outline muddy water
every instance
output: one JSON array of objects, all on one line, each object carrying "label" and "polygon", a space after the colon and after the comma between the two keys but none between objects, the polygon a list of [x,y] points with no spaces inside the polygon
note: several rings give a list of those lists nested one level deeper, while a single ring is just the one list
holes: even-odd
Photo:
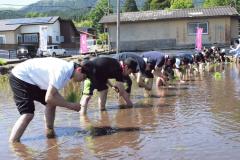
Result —
[{"label": "muddy water", "polygon": [[[53,139],[47,139],[44,135],[44,123],[43,119],[44,107],[36,102],[36,115],[22,138],[22,144],[10,145],[7,141],[11,128],[19,115],[11,98],[11,93],[7,84],[1,81],[0,96],[0,151],[1,159],[217,159],[240,159],[240,68],[233,64],[223,66],[216,66],[193,81],[180,85],[173,85],[169,88],[164,88],[159,90],[155,88],[153,97],[148,98],[144,98],[143,90],[134,86],[132,98],[135,104],[133,108],[125,108],[118,105],[115,92],[110,92],[107,104],[107,111],[103,112],[98,112],[96,98],[93,98],[90,104],[88,116],[83,117],[79,117],[78,113],[72,112],[58,107],[55,121],[57,138]],[[66,97],[70,89],[74,88],[74,84],[71,84],[63,91]],[[220,72],[220,76],[213,76],[216,71]],[[80,94],[81,92],[76,87],[74,91]],[[79,98],[73,98],[75,101]]]}]

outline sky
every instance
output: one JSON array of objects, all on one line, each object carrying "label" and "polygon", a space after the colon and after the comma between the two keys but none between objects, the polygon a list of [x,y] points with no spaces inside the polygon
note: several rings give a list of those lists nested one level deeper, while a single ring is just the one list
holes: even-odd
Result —
[{"label": "sky", "polygon": [[[9,7],[12,8],[20,8],[25,6],[22,6],[21,5],[27,5],[34,3],[40,0],[0,0],[0,8],[8,7],[9,9]],[[8,5],[2,5],[4,4],[10,4]],[[18,6],[17,6],[18,4],[20,6]],[[13,6],[15,5],[16,5],[16,6]]]}]

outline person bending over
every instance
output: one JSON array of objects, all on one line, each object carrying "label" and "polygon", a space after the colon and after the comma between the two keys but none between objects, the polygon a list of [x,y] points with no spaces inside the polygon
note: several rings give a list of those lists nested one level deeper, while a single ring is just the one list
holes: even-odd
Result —
[{"label": "person bending over", "polygon": [[[129,58],[124,61],[118,62],[116,59],[108,57],[98,57],[91,60],[89,60],[86,65],[92,66],[92,70],[89,70],[87,74],[89,79],[85,80],[84,82],[84,86],[83,95],[80,101],[81,107],[81,111],[79,112],[83,115],[87,113],[87,109],[88,103],[90,99],[93,94],[94,89],[97,89],[99,93],[98,105],[100,110],[105,110],[105,106],[107,98],[108,88],[108,84],[118,92],[120,96],[122,96],[128,106],[132,106],[132,102],[129,97],[127,92],[125,91],[123,83],[124,81],[124,76],[127,76],[132,73],[136,72],[137,63],[134,59]],[[116,82],[113,86],[108,80],[111,79],[115,79]]]},{"label": "person bending over", "polygon": [[33,118],[35,109],[34,101],[37,101],[46,106],[45,109],[45,125],[47,137],[54,137],[54,123],[56,106],[64,107],[71,110],[78,111],[80,110],[80,103],[75,103],[67,102],[60,94],[58,90],[64,87],[67,82],[71,79],[77,82],[83,81],[86,77],[86,67],[72,62],[68,62],[57,58],[34,58],[36,59],[31,59],[19,64],[14,67],[9,76],[9,80],[11,88],[13,92],[14,100],[17,106],[20,116],[14,126],[13,126],[9,140],[11,142],[19,142],[26,128]]}]

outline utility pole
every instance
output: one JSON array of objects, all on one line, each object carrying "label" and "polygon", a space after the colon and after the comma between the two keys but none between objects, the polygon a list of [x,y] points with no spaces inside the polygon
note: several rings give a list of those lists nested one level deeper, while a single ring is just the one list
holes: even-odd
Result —
[{"label": "utility pole", "polygon": [[[107,43],[108,47],[108,54],[110,51],[110,41],[109,30],[106,32],[108,32],[107,35],[108,36],[107,41],[108,39],[108,45]],[[110,0],[108,0],[108,17],[110,14]]]},{"label": "utility pole", "polygon": [[117,0],[117,33],[116,48],[116,53],[118,54],[120,50],[120,44],[119,46],[120,42],[120,0]]},{"label": "utility pole", "polygon": [[110,13],[110,0],[108,0],[108,16]]}]

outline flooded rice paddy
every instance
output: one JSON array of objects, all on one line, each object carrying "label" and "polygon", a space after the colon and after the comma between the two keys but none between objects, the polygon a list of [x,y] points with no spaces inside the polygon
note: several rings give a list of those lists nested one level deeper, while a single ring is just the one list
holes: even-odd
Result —
[{"label": "flooded rice paddy", "polygon": [[[214,159],[218,160],[225,159],[237,160],[240,159],[240,67],[235,64],[228,64],[223,66],[216,66],[194,80],[180,85],[173,85],[168,88],[154,89],[154,96],[145,98],[143,90],[135,86],[132,90],[132,98],[134,102],[134,108],[125,108],[118,105],[117,96],[113,91],[110,91],[107,103],[107,111],[99,112],[97,106],[97,98],[95,97],[91,100],[87,116],[81,116],[77,113],[58,107],[55,123],[57,137],[54,139],[46,139],[44,131],[44,106],[36,103],[35,117],[27,129],[22,138],[22,143],[12,145],[8,143],[8,138],[12,127],[19,115],[12,99],[12,95],[7,82],[7,78],[1,78],[0,91],[0,151],[1,159],[149,159]],[[67,98],[73,101],[78,101],[80,97],[70,93],[73,91],[80,95],[81,93],[80,85],[69,84],[62,92]]]}]

